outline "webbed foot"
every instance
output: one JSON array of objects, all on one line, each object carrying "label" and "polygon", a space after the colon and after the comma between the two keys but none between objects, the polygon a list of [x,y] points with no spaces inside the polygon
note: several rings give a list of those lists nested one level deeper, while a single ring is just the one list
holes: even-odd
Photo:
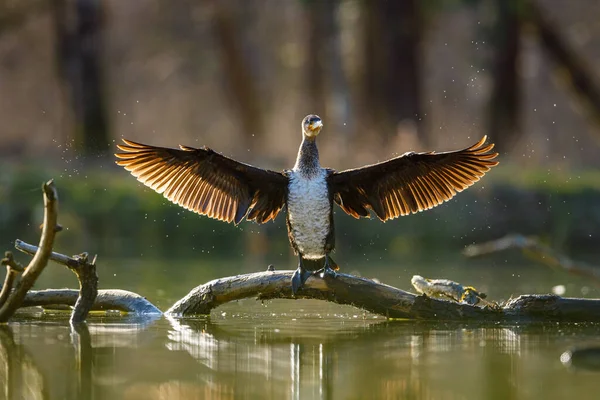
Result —
[{"label": "webbed foot", "polygon": [[294,273],[291,280],[292,290],[294,297],[298,291],[304,284],[309,277],[312,276],[312,272],[304,269],[300,264],[298,268]]},{"label": "webbed foot", "polygon": [[325,267],[320,270],[315,272],[319,274],[319,277],[323,279],[324,278],[327,276],[334,278],[337,277],[337,273],[332,269],[328,267]]},{"label": "webbed foot", "polygon": [[326,254],[324,267],[314,272],[314,274],[318,274],[320,278],[324,278],[327,276],[334,278],[338,275],[335,271],[339,269],[339,266],[333,262],[335,268],[331,268],[331,263],[332,261],[328,255],[327,256]]}]

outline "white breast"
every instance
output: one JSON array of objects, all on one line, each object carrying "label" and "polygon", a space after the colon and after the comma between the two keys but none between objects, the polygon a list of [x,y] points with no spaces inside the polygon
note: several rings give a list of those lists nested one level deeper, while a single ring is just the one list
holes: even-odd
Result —
[{"label": "white breast", "polygon": [[287,205],[292,234],[300,253],[307,259],[318,259],[324,257],[325,241],[329,231],[329,218],[330,208],[325,170],[319,171],[318,175],[308,178],[293,169],[289,174],[290,179]]}]

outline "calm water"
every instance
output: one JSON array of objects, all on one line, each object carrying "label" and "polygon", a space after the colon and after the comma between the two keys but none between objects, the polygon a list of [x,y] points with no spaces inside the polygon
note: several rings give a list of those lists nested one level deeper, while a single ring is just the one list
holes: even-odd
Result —
[{"label": "calm water", "polygon": [[[280,300],[264,303],[246,300],[224,306],[214,311],[210,318],[177,320],[165,318],[142,320],[125,317],[92,316],[86,329],[72,331],[67,322],[68,314],[54,313],[22,314],[7,326],[0,327],[0,362],[1,398],[20,399],[435,399],[600,399],[600,373],[567,368],[560,362],[560,354],[574,346],[600,345],[600,325],[531,325],[515,326],[388,321],[353,308],[315,301]],[[410,289],[410,277],[416,273],[432,278],[449,278],[478,287],[495,300],[523,293],[549,293],[554,285],[564,284],[568,296],[600,297],[599,293],[586,280],[533,264],[520,264],[502,259],[470,261],[448,256],[441,259],[406,261],[399,265],[372,265],[368,259],[338,259],[345,272],[362,274],[405,289]],[[134,260],[99,260],[100,288],[120,288],[135,291],[147,297],[164,310],[194,286],[218,277],[264,269],[262,261],[253,265],[219,262],[155,260],[142,257]],[[74,278],[63,266],[49,265],[36,286],[40,288],[74,286]]]},{"label": "calm water", "polygon": [[165,318],[153,320],[92,317],[86,330],[70,331],[65,315],[49,314],[31,319],[24,317],[0,329],[2,398],[29,399],[342,399],[597,399],[600,392],[600,375],[587,371],[568,369],[560,363],[560,354],[572,346],[600,344],[600,325],[532,325],[516,326],[432,323],[384,320],[348,307],[340,307],[315,301],[276,301],[265,305],[248,300],[219,308],[209,319],[174,320]]}]

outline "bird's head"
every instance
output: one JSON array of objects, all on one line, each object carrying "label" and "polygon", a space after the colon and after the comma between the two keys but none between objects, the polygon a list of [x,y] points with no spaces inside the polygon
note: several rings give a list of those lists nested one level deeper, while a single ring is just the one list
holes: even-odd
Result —
[{"label": "bird's head", "polygon": [[307,138],[312,139],[316,138],[320,132],[323,126],[323,124],[320,117],[312,114],[305,117],[302,122],[302,129],[303,133]]}]

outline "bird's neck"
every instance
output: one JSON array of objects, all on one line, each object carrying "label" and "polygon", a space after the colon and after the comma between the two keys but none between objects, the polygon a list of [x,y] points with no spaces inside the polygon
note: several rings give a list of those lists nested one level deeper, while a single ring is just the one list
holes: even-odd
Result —
[{"label": "bird's neck", "polygon": [[319,155],[315,140],[311,139],[303,138],[299,151],[294,169],[296,171],[298,171],[307,176],[311,176],[317,173],[321,168],[319,161]]}]

